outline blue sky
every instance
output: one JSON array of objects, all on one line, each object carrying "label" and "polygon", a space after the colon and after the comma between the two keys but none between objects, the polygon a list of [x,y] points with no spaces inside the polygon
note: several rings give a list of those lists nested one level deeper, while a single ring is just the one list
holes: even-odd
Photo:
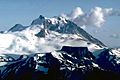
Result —
[{"label": "blue sky", "polygon": [[[87,13],[88,12],[93,8],[97,6],[103,8],[112,8],[118,10],[120,9],[120,0],[0,0],[0,30],[7,30],[11,27],[18,23],[22,24],[23,25],[29,25],[32,21],[32,20],[36,18],[41,14],[47,17],[51,17],[59,15],[62,13],[66,13],[66,14],[71,12],[74,8],[79,7],[85,12]],[[98,28],[90,27],[85,30],[87,31],[91,34],[96,37],[109,46],[120,46],[120,25],[120,17],[118,16],[111,16],[110,18],[109,16],[104,24],[101,28]],[[118,37],[115,36],[118,35]],[[96,32],[97,30],[97,34]]]}]

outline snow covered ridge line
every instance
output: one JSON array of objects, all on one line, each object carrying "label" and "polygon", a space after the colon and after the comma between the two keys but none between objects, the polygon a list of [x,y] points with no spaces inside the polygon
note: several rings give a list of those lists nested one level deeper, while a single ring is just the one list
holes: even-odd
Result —
[{"label": "snow covered ridge line", "polygon": [[[8,65],[12,63],[12,64],[20,61],[26,59],[30,59],[28,58],[33,57],[35,61],[38,61],[39,58],[44,58],[48,59],[50,58],[45,56],[50,55],[57,59],[62,65],[65,62],[64,66],[65,65],[67,65],[72,64],[70,65],[75,67],[76,66],[78,68],[85,68],[85,66],[89,68],[91,67],[89,66],[96,67],[103,69],[107,71],[120,72],[119,68],[118,67],[120,63],[120,58],[119,54],[120,52],[118,53],[114,52],[113,50],[112,54],[110,49],[103,49],[101,52],[97,53],[99,55],[96,55],[96,53],[91,53],[88,49],[87,47],[79,47],[67,46],[63,46],[61,50],[57,50],[52,52],[44,53],[38,53],[26,55],[22,55],[10,54],[1,55],[0,58],[0,62],[6,62],[6,65]],[[68,69],[72,70],[76,68],[70,68],[70,66],[69,65]],[[40,59],[40,63],[44,63],[44,59],[42,62]],[[81,61],[85,61],[85,63],[83,62]],[[64,61],[67,61],[67,64],[66,62]],[[62,66],[61,70],[63,68]],[[79,62],[79,66],[78,64]]]},{"label": "snow covered ridge line", "polygon": [[[81,80],[90,80],[85,78],[91,77],[94,79],[91,80],[97,80],[93,78],[95,78],[97,76],[101,77],[101,75],[105,74],[103,75],[106,77],[102,77],[103,79],[101,80],[104,80],[104,78],[110,76],[115,77],[114,79],[116,80],[120,80],[116,78],[120,77],[116,74],[120,74],[120,68],[119,70],[120,65],[119,64],[115,64],[115,58],[112,59],[112,56],[109,60],[108,57],[110,55],[107,55],[109,51],[110,50],[106,49],[100,53],[100,55],[97,59],[90,51],[89,52],[87,47],[80,47],[64,46],[61,50],[53,51],[55,52],[45,53],[37,53],[33,55],[27,57],[23,56],[19,57],[16,61],[10,62],[12,64],[8,64],[8,66],[3,66],[4,68],[5,69],[1,70],[1,80],[9,80],[9,78],[13,80],[25,80],[23,79],[30,80],[37,80],[41,79],[46,80],[72,80],[76,79]],[[90,75],[92,76],[88,76],[88,74]],[[54,76],[56,77],[51,77]],[[106,75],[108,76],[105,76]]]}]

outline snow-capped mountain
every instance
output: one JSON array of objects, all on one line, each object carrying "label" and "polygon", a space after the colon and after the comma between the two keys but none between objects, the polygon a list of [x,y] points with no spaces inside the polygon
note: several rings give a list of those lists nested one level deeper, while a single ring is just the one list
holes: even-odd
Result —
[{"label": "snow-capped mountain", "polygon": [[50,52],[55,50],[59,50],[63,47],[61,46],[72,46],[85,47],[89,47],[87,48],[91,51],[95,51],[94,50],[103,48],[106,46],[103,43],[93,37],[81,28],[72,22],[62,17],[45,18],[44,16],[40,15],[39,18],[35,19],[31,24],[32,25],[26,26],[22,26],[21,24],[17,24],[6,32],[7,33],[0,34],[0,49],[1,53],[22,53],[32,53],[47,52],[45,51]]},{"label": "snow-capped mountain", "polygon": [[[59,17],[47,18],[41,15],[37,19],[33,20],[31,24],[28,26],[24,26],[20,24],[17,24],[7,31],[0,33],[0,73],[1,71],[0,78],[2,80],[24,80],[26,77],[26,80],[41,80],[39,79],[48,80],[91,80],[86,78],[87,75],[87,78],[91,78],[90,75],[92,74],[96,76],[96,74],[101,76],[102,74],[103,76],[107,74],[113,75],[117,76],[116,75],[116,73],[120,73],[120,49],[118,48],[108,48],[100,41],[93,37],[81,28],[74,23],[62,17]],[[96,80],[93,76],[92,80]],[[114,74],[110,72],[115,72],[115,74]],[[103,73],[107,73],[103,74]]]}]

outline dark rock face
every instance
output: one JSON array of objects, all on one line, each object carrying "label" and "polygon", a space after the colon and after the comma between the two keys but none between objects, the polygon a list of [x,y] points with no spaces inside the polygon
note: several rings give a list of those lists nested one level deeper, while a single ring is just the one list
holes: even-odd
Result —
[{"label": "dark rock face", "polygon": [[16,24],[16,25],[9,29],[8,32],[10,31],[13,32],[17,31],[21,31],[27,28],[29,26],[24,26],[20,24]]},{"label": "dark rock face", "polygon": [[95,58],[90,51],[89,52],[87,47],[75,47],[63,46],[63,49],[62,47],[61,51],[65,51],[66,52],[74,57],[80,58],[84,57],[88,57],[94,59],[95,59]]},{"label": "dark rock face", "polygon": [[[15,59],[12,60],[14,60],[11,64],[4,66],[4,70],[1,70],[0,78],[1,78],[0,80],[107,80],[119,80],[120,78],[120,73],[119,71],[111,70],[115,67],[111,63],[107,62],[106,56],[107,58],[108,54],[106,51],[101,53],[99,58],[95,58],[95,57],[91,52],[90,53],[86,47],[73,47],[65,46],[59,51],[55,51],[58,52],[59,58],[55,57],[52,53],[39,53],[33,56],[29,57],[23,58],[23,56],[20,56],[20,58],[15,60]],[[98,67],[95,67],[94,64],[98,64]]]},{"label": "dark rock face", "polygon": [[120,64],[117,63],[116,58],[118,56],[113,55],[110,55],[109,50],[110,49],[107,49],[101,53],[97,59],[98,60],[96,60],[98,65],[103,69],[107,71],[111,71],[120,73]]},{"label": "dark rock face", "polygon": [[44,23],[45,21],[45,17],[41,15],[40,14],[39,18],[36,19],[32,21],[31,25],[40,25]]},{"label": "dark rock face", "polygon": [[34,36],[41,37],[43,37],[44,38],[46,34],[45,33],[45,29],[41,29],[41,31]]}]

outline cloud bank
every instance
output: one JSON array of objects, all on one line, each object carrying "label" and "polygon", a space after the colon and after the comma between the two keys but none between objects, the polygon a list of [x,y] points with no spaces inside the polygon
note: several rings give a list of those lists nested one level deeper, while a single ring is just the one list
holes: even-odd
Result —
[{"label": "cloud bank", "polygon": [[67,19],[72,21],[78,25],[79,26],[83,27],[84,28],[88,26],[90,26],[101,27],[104,23],[105,22],[107,17],[112,16],[120,16],[120,11],[116,10],[116,11],[112,9],[114,8],[106,8],[96,7],[92,9],[87,13],[86,13],[79,7],[77,7],[68,14],[61,14],[61,16],[66,18]]}]

